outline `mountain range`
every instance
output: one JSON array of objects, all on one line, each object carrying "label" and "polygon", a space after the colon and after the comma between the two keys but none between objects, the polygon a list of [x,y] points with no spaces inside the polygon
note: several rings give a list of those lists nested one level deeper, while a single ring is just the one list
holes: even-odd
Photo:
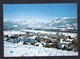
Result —
[{"label": "mountain range", "polygon": [[69,29],[76,30],[77,30],[77,18],[75,17],[70,18],[72,17],[65,17],[63,18],[57,18],[50,20],[48,21],[50,22],[45,22],[47,21],[43,22],[35,21],[36,22],[30,21],[29,23],[26,19],[26,21],[5,21],[4,24],[4,28],[3,26],[4,29],[9,28],[20,29],[24,28],[22,29],[26,28],[24,29],[28,28],[35,29],[60,29],[64,30],[68,29],[71,30]]}]

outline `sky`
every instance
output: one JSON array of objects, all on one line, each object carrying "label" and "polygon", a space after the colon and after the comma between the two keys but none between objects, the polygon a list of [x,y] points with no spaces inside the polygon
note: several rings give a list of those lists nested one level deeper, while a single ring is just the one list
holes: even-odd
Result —
[{"label": "sky", "polygon": [[3,17],[4,21],[9,20],[27,20],[25,21],[33,20],[44,21],[47,20],[45,21],[50,20],[57,17],[61,18],[66,17],[77,17],[77,4],[75,3],[54,3],[52,4],[3,4]]}]

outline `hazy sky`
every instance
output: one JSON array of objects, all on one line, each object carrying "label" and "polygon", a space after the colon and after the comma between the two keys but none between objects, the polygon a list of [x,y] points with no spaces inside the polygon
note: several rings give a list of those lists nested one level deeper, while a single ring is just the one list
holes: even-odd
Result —
[{"label": "hazy sky", "polygon": [[3,7],[3,14],[4,20],[38,20],[42,21],[47,20],[45,21],[52,19],[56,17],[61,17],[59,18],[66,17],[77,17],[77,4],[75,3],[55,3],[53,4],[4,4]]}]

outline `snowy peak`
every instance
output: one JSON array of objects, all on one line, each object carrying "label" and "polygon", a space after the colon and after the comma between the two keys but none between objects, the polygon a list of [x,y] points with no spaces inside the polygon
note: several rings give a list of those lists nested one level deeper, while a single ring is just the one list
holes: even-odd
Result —
[{"label": "snowy peak", "polygon": [[50,20],[52,21],[48,23],[48,28],[49,26],[51,30],[51,28],[54,29],[52,28],[56,29],[55,28],[63,30],[61,29],[63,29],[67,30],[65,29],[70,30],[77,30],[77,18],[75,17],[65,17],[63,18],[55,18],[52,20]]},{"label": "snowy peak", "polygon": [[69,17],[59,18],[57,17],[51,20],[48,21],[50,22],[48,22],[41,20],[44,22],[36,21],[32,20],[32,21],[27,20],[19,21],[20,20],[16,21],[5,21],[4,24],[5,29],[6,27],[9,28],[33,28],[38,29],[36,28],[41,29],[56,29],[54,28],[58,29],[63,28],[67,29],[71,29],[75,30],[73,29],[77,30],[77,18],[75,17]]}]

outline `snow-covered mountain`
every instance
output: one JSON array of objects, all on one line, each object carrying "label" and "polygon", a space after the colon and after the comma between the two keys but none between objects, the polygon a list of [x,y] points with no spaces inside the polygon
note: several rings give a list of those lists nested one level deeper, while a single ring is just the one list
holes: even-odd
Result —
[{"label": "snow-covered mountain", "polygon": [[4,22],[4,28],[19,28],[17,29],[22,28],[28,28],[41,29],[64,29],[65,30],[66,29],[77,30],[77,18],[75,17],[70,18],[72,17],[65,17],[63,18],[57,18],[50,20],[49,21],[49,22],[44,21],[46,22],[33,21],[8,21]]},{"label": "snow-covered mountain", "polygon": [[50,22],[48,24],[49,28],[50,27],[63,28],[70,29],[68,28],[77,30],[77,18],[73,18],[65,17],[63,18],[58,18],[54,19]]},{"label": "snow-covered mountain", "polygon": [[28,26],[26,25],[22,25],[22,23],[20,24],[10,21],[5,21],[7,22],[4,22],[3,26],[4,30],[7,29],[14,29],[19,30],[21,28],[26,28]]}]

